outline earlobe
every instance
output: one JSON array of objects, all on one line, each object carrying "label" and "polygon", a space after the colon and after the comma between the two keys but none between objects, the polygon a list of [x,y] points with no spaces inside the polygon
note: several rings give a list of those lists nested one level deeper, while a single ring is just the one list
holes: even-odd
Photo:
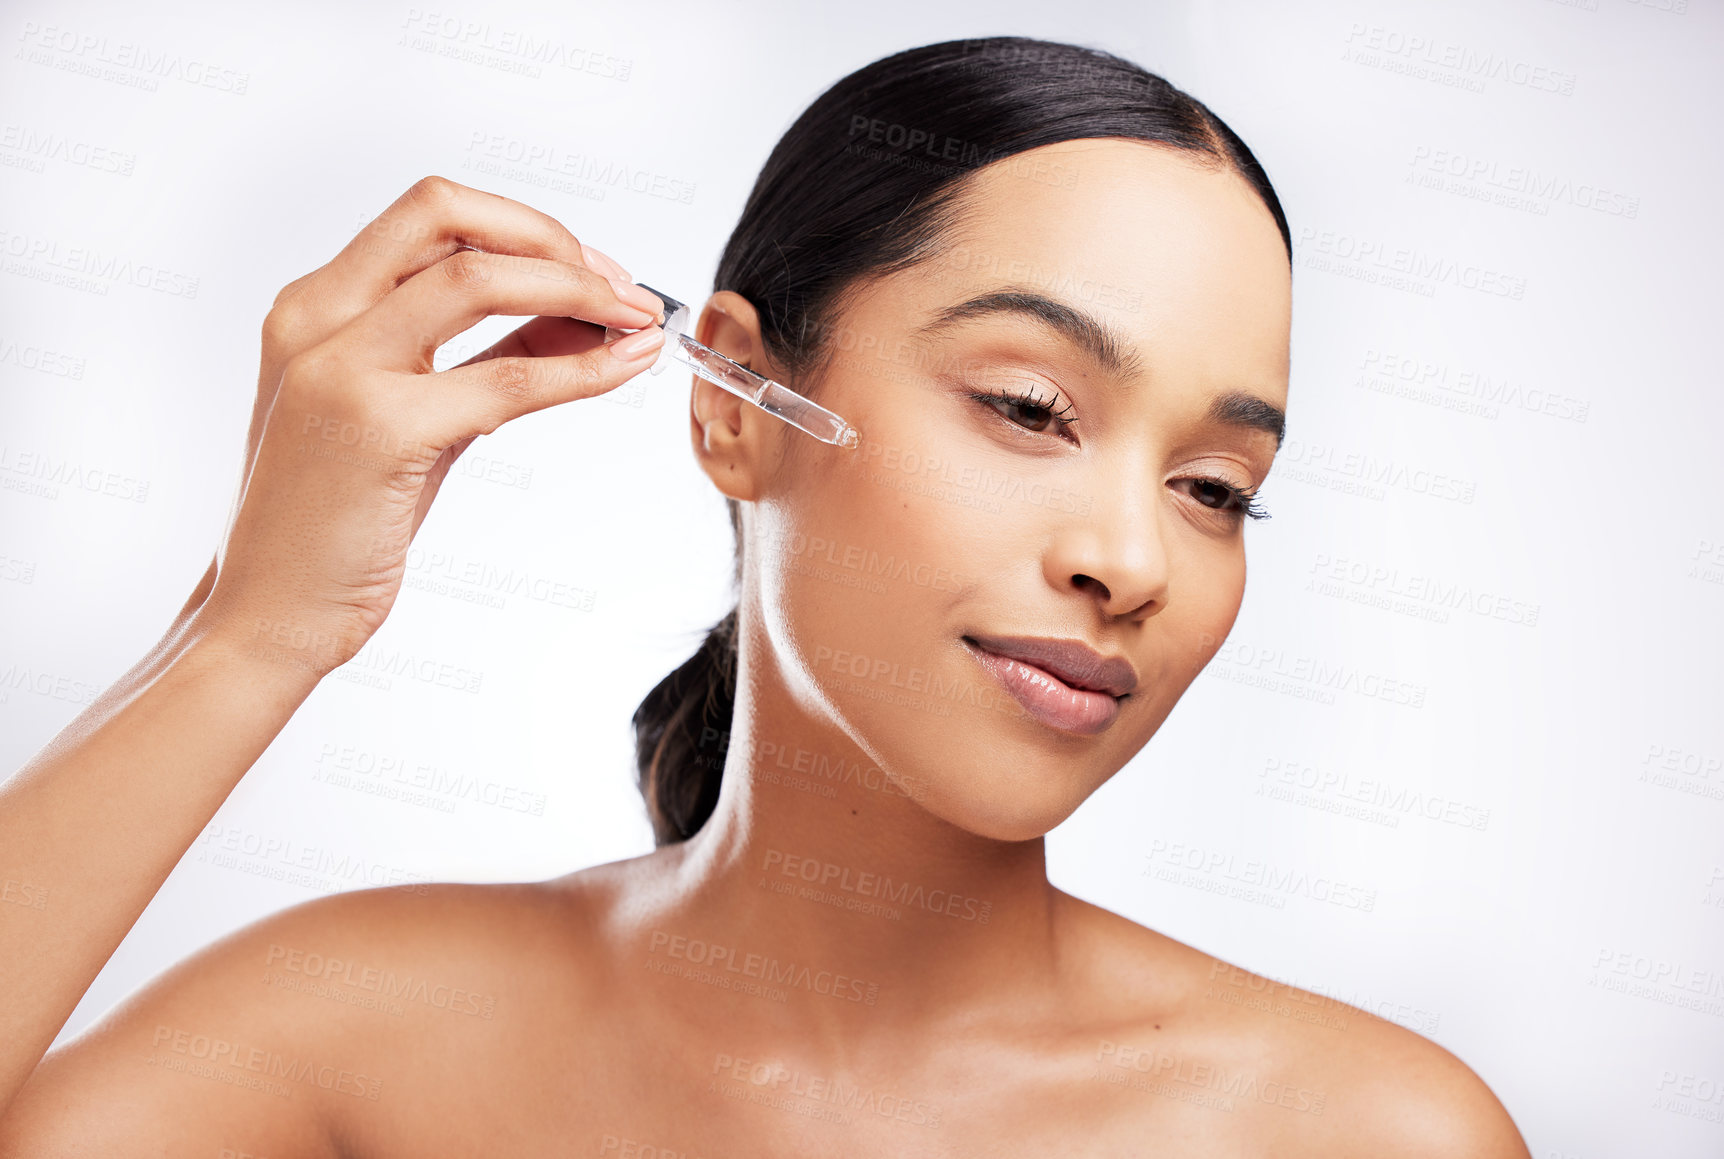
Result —
[{"label": "earlobe", "polygon": [[743,435],[742,400],[696,376],[691,376],[692,386],[690,401],[691,432],[697,453],[703,456],[734,454]]},{"label": "earlobe", "polygon": [[730,499],[751,500],[756,499],[755,445],[758,439],[758,425],[748,413],[749,407],[743,400],[699,378],[695,377],[690,402],[691,441],[697,461],[716,487]]},{"label": "earlobe", "polygon": [[[720,491],[731,499],[751,500],[757,497],[757,453],[761,435],[759,418],[743,400],[693,375],[690,402],[691,440],[698,463]],[[762,360],[758,316],[752,304],[732,291],[721,291],[713,296],[702,310],[692,337],[743,366]]]}]

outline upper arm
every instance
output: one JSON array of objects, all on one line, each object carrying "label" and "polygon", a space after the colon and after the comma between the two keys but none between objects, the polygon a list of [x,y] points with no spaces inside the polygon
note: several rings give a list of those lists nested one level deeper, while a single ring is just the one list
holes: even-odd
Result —
[{"label": "upper arm", "polygon": [[1392,1154],[1417,1159],[1530,1159],[1530,1152],[1507,1110],[1485,1082],[1453,1053],[1413,1032],[1390,1024],[1350,1084],[1345,1105],[1355,1113],[1360,1131],[1347,1133],[1359,1141],[1358,1155]]},{"label": "upper arm", "polygon": [[1531,1159],[1526,1143],[1505,1107],[1482,1079],[1457,1058],[1443,1051],[1450,1062],[1434,1069],[1431,1085],[1403,1091],[1391,1108],[1399,1120],[1408,1155],[1445,1159]]},{"label": "upper arm", "polygon": [[329,1128],[331,1100],[376,1098],[379,1037],[354,1016],[362,1012],[286,985],[279,971],[289,949],[338,948],[364,937],[365,917],[390,890],[368,890],[313,900],[261,919],[201,949],[135,991],[81,1033],[48,1053],[0,1120],[0,1159],[156,1155],[338,1155]]}]

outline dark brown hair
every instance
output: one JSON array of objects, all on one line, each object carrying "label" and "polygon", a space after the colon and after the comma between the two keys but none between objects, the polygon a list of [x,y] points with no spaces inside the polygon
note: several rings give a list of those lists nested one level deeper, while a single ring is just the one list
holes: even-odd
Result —
[{"label": "dark brown hair", "polygon": [[[713,288],[734,291],[757,307],[764,348],[787,382],[814,396],[831,331],[848,295],[870,279],[888,276],[934,256],[955,222],[968,174],[1002,158],[1060,141],[1101,137],[1135,138],[1186,152],[1241,174],[1268,207],[1291,257],[1290,229],[1267,175],[1243,142],[1201,102],[1116,54],[1088,47],[1019,36],[950,41],[910,49],[871,63],[832,85],[801,114],[769,155],[719,261]],[[718,798],[735,698],[738,622],[735,608],[712,627],[697,652],[650,691],[633,714],[639,782],[658,846],[686,840],[709,818]],[[736,552],[733,582],[741,580],[741,528],[738,502],[727,499]]]}]

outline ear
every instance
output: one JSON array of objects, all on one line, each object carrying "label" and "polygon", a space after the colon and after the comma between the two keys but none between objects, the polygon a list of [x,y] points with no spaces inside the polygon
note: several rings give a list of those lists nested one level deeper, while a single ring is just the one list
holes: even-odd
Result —
[{"label": "ear", "polygon": [[[700,466],[723,494],[737,500],[754,500],[761,494],[764,460],[778,433],[770,428],[775,420],[744,400],[694,375],[690,410],[692,446]],[[726,290],[715,293],[702,310],[691,337],[742,365],[768,377],[776,377],[761,339],[756,307],[735,292]]]}]

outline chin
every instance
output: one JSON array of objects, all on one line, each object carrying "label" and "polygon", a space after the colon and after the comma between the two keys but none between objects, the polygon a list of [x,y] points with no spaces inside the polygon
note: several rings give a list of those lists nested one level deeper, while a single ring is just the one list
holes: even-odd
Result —
[{"label": "chin", "polygon": [[[916,787],[908,796],[927,813],[969,834],[1006,843],[1041,838],[1068,817],[1118,769],[1119,744],[1104,744],[1105,738],[1053,733],[1025,717],[964,704],[947,717],[855,695],[854,689],[835,683],[820,688],[824,714],[857,743],[880,770],[898,784]],[[949,678],[961,685],[968,676],[960,668]],[[1127,729],[1135,722],[1120,720],[1114,728]]]},{"label": "chin", "polygon": [[1043,837],[1071,814],[1069,809],[1056,815],[1042,814],[1017,814],[995,810],[980,814],[966,823],[962,821],[954,822],[976,836],[1002,842],[1023,842]]},{"label": "chin", "polygon": [[[929,790],[917,800],[924,810],[944,821],[975,836],[1005,842],[1029,841],[1043,836],[1069,817],[1094,789],[1077,784],[1078,767],[1072,761],[1060,761],[1058,770],[1038,767],[1037,760],[1026,751],[1012,773],[971,770],[968,776],[948,765],[949,773],[924,778]],[[1012,767],[1002,760],[994,768]]]},{"label": "chin", "polygon": [[1067,807],[1050,809],[1031,802],[1000,801],[996,796],[950,802],[954,809],[931,809],[944,820],[977,836],[1003,842],[1021,842],[1043,837],[1070,815],[1082,801],[1074,801]]}]

